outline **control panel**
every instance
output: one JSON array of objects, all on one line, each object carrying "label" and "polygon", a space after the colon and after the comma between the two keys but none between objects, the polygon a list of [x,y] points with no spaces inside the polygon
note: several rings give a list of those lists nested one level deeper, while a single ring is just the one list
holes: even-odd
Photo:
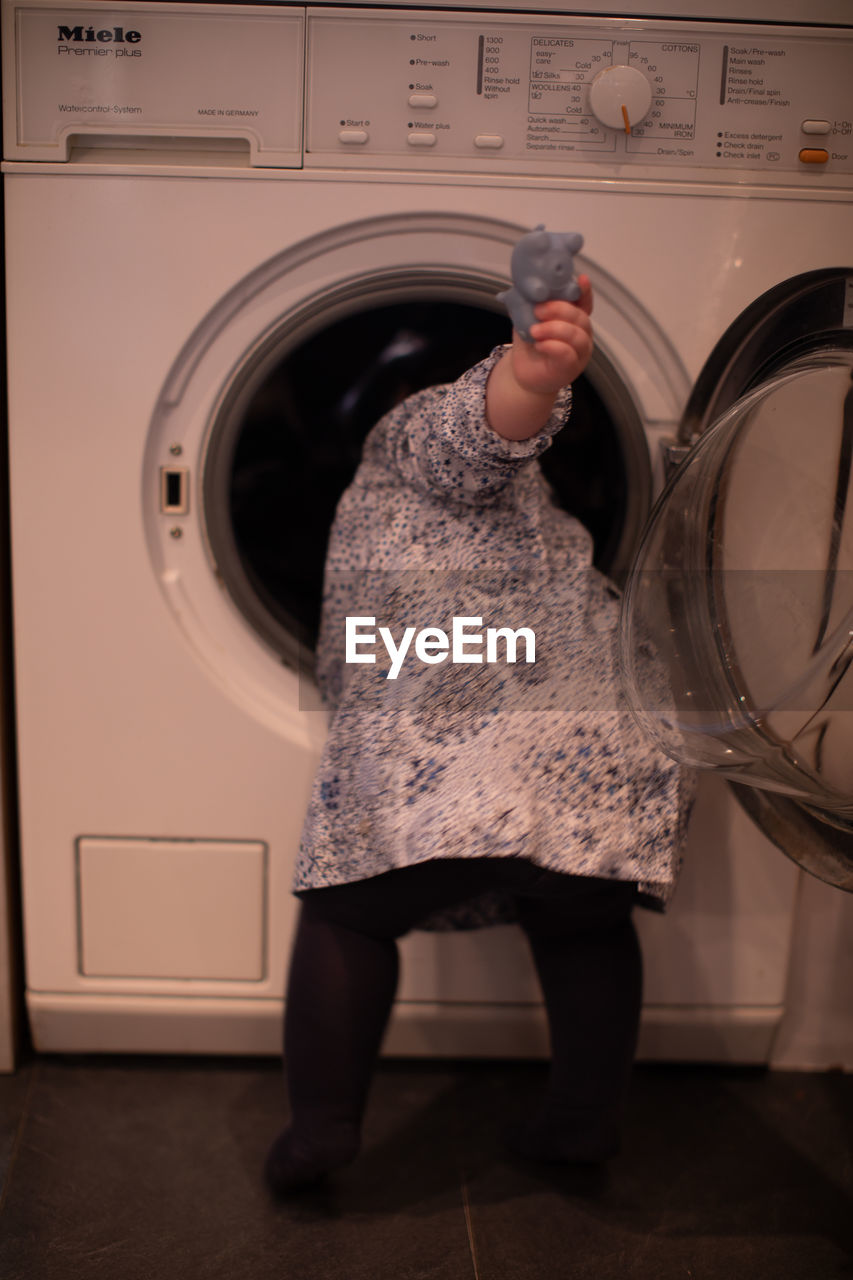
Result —
[{"label": "control panel", "polygon": [[853,175],[853,33],[805,33],[779,28],[725,28],[717,24],[458,14],[421,11],[379,11],[309,10],[306,163],[362,157],[378,160],[407,155],[454,168],[458,162],[527,171],[589,172],[618,166],[621,175],[646,166],[712,170],[719,179],[741,180],[748,175]]},{"label": "control panel", "polygon": [[853,189],[853,29],[438,9],[326,7],[291,4],[181,4],[144,0],[114,5],[86,0],[58,9],[55,0],[3,0],[4,153],[7,160],[68,162],[77,153],[124,148],[142,163],[157,151],[217,151],[253,168],[408,170],[586,178],[655,179]]}]

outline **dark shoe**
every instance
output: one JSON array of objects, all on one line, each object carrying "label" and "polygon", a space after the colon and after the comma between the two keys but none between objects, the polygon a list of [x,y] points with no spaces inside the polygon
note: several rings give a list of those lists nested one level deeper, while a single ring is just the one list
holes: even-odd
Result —
[{"label": "dark shoe", "polygon": [[508,1145],[513,1152],[526,1158],[543,1162],[582,1165],[597,1165],[618,1154],[620,1147],[620,1126],[613,1110],[594,1107],[576,1107],[543,1113],[509,1138]]},{"label": "dark shoe", "polygon": [[309,1140],[294,1134],[290,1127],[283,1130],[271,1147],[266,1159],[264,1171],[266,1180],[274,1195],[281,1197],[293,1195],[316,1186],[332,1171],[349,1163],[357,1156],[360,1145],[359,1135],[348,1126],[339,1126],[334,1134]]}]

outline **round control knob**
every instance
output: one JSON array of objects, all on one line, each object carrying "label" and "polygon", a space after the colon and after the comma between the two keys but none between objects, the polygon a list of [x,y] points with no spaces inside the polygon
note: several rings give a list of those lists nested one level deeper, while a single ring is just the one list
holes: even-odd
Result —
[{"label": "round control knob", "polygon": [[603,70],[597,74],[590,86],[590,107],[592,112],[601,123],[611,128],[623,129],[627,132],[644,118],[650,108],[652,100],[652,88],[645,75],[634,67],[618,65]]}]

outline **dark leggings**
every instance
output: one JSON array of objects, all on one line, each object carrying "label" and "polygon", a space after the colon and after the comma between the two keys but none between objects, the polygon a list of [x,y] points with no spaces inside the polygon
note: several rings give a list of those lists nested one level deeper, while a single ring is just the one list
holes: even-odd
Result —
[{"label": "dark leggings", "polygon": [[546,1092],[522,1145],[527,1154],[556,1159],[595,1159],[611,1154],[618,1144],[619,1117],[634,1055],[641,999],[641,958],[631,913],[636,891],[634,883],[564,875],[540,869],[520,858],[434,860],[354,883],[304,892],[291,964],[285,1021],[285,1066],[292,1116],[290,1131],[306,1152],[348,1143],[356,1150],[368,1090],[398,982],[397,940],[430,915],[496,888],[511,895],[532,951],[547,1010],[552,1060]]}]

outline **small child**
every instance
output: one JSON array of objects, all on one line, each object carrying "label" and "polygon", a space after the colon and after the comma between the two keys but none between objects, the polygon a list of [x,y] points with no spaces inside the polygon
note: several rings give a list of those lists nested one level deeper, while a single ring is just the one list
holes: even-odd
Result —
[{"label": "small child", "polygon": [[[300,1190],[356,1157],[368,1089],[395,994],[398,972],[397,938],[453,910],[464,924],[515,918],[528,937],[548,1013],[552,1059],[546,1094],[514,1145],[527,1157],[570,1162],[602,1161],[618,1150],[621,1114],[635,1049],[641,998],[641,959],[631,911],[639,896],[662,906],[673,890],[689,804],[679,769],[641,738],[622,700],[615,660],[619,605],[616,591],[592,565],[589,533],[555,504],[536,460],[567,418],[573,381],[584,371],[592,351],[590,282],[581,275],[581,299],[540,303],[528,343],[517,336],[451,385],[418,392],[384,417],[368,436],[359,470],[339,505],[328,551],[317,678],[332,719],[307,815],[294,886],[302,904],[289,976],[284,1048],[292,1120],[269,1152],[265,1173],[281,1196]],[[535,650],[487,663],[472,643],[454,665],[437,632],[454,618],[482,622],[535,634]],[[346,618],[385,628],[396,644],[409,627],[429,639],[394,672],[378,651],[358,663],[344,660]]]}]

